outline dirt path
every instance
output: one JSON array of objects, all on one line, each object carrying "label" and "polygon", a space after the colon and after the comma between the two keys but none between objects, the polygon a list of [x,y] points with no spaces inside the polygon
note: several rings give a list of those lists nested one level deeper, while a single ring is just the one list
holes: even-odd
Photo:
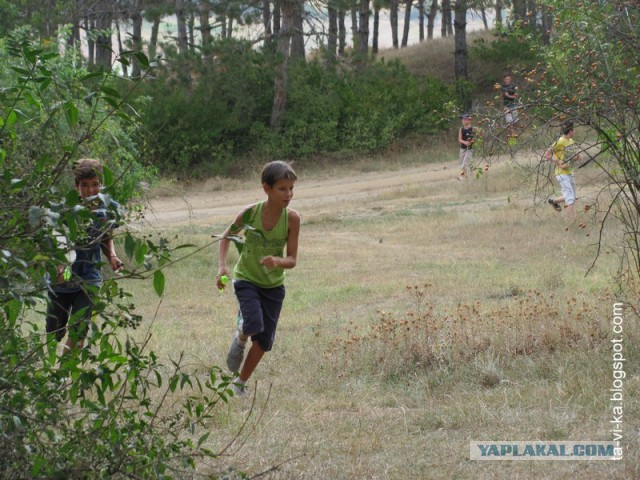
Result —
[{"label": "dirt path", "polygon": [[[396,190],[401,187],[409,187],[428,183],[447,182],[456,183],[457,165],[456,161],[441,163],[433,163],[418,167],[387,171],[363,173],[347,177],[320,179],[300,179],[296,184],[293,208],[305,211],[359,199],[363,200]],[[209,225],[224,224],[237,213],[242,206],[263,199],[260,188],[237,188],[239,189],[210,192],[198,192],[188,193],[181,197],[164,197],[151,200],[151,210],[146,219],[156,227],[191,225]]]}]

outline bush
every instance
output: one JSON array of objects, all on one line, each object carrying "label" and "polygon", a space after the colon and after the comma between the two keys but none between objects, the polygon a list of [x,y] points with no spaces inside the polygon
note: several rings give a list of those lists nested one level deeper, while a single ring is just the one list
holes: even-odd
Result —
[{"label": "bush", "polygon": [[[66,237],[68,245],[77,245],[93,215],[66,180],[71,162],[81,155],[107,154],[109,148],[129,146],[127,131],[136,120],[124,97],[112,86],[116,80],[108,73],[89,74],[70,68],[54,53],[44,51],[25,40],[9,39],[1,54],[0,73],[3,84],[0,106],[0,254],[0,355],[4,362],[0,382],[0,468],[3,478],[170,478],[195,468],[198,458],[217,456],[205,448],[209,430],[203,429],[219,401],[225,401],[229,380],[215,367],[199,378],[185,370],[180,359],[167,365],[126,334],[140,322],[129,294],[111,276],[95,293],[94,317],[86,348],[73,355],[57,356],[57,340],[43,332],[41,306],[49,288],[47,277],[55,277],[56,268],[66,262],[67,249],[58,242],[56,230]],[[131,278],[150,278],[158,295],[163,293],[165,280],[162,268],[171,261],[172,248],[166,239],[136,238],[125,232],[122,239]],[[105,168],[104,184],[124,185],[113,171],[129,172],[129,166],[112,156],[112,168]],[[178,390],[183,392],[179,406],[164,406],[165,399]],[[138,60],[148,67],[145,56],[136,53]],[[111,210],[116,220],[122,221],[117,211]],[[109,188],[102,194],[108,203]]]},{"label": "bush", "polygon": [[289,67],[287,105],[281,130],[273,132],[269,127],[273,97],[274,59],[269,53],[257,52],[247,44],[235,40],[215,44],[213,57],[194,59],[173,57],[155,80],[147,83],[143,89],[144,94],[154,99],[146,104],[143,117],[147,131],[150,135],[146,150],[149,160],[163,172],[182,174],[225,174],[232,171],[237,158],[252,156],[272,158],[301,158],[316,153],[352,150],[367,152],[383,148],[410,132],[432,132],[444,124],[444,105],[455,94],[450,87],[437,80],[419,80],[412,76],[399,62],[373,65],[361,71],[337,73],[324,67],[319,61],[291,63]]}]

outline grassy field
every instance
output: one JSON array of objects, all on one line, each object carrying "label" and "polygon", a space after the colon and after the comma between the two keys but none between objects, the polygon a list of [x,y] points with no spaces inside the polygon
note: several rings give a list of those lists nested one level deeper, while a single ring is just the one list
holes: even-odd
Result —
[{"label": "grassy field", "polygon": [[[533,187],[508,160],[496,165],[480,178],[461,183],[455,180],[455,161],[418,165],[415,151],[385,169],[385,163],[372,159],[364,169],[301,172],[293,205],[303,215],[298,266],[287,275],[287,294],[274,350],[263,359],[250,383],[256,399],[230,399],[211,426],[210,448],[224,452],[216,465],[203,466],[202,474],[227,466],[272,479],[557,479],[640,479],[638,402],[627,400],[624,413],[625,460],[591,462],[561,461],[482,462],[469,460],[470,440],[613,440],[610,392],[612,381],[611,347],[613,303],[621,299],[612,280],[619,264],[612,233],[604,236],[601,258],[587,276],[596,252],[597,219],[582,212],[579,221],[587,226],[566,228],[563,216],[534,201]],[[149,285],[127,283],[145,320],[136,335],[151,333],[150,347],[165,358],[175,358],[184,350],[193,369],[204,373],[210,365],[224,365],[237,307],[231,290],[218,294],[213,285],[218,253],[210,235],[221,231],[234,214],[198,216],[195,209],[180,222],[159,213],[145,229],[177,237],[175,241],[206,247],[167,271],[168,287],[160,306]],[[228,206],[232,213],[261,193],[255,180],[229,185],[202,186],[186,200],[208,206]],[[637,320],[629,313],[624,328],[626,363],[625,398],[636,399],[639,393]],[[584,193],[582,205],[589,204],[589,193],[597,187],[578,182]],[[188,210],[184,199],[175,198],[175,211]],[[411,181],[393,182],[405,168]]]}]

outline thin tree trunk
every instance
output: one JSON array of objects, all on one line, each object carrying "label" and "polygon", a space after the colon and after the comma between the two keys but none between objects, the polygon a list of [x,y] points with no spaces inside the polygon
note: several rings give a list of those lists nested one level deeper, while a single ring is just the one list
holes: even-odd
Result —
[{"label": "thin tree trunk", "polygon": [[335,0],[330,0],[328,6],[328,15],[329,27],[327,43],[327,60],[331,65],[335,64],[337,51],[338,33],[338,13]]},{"label": "thin tree trunk", "polygon": [[263,45],[266,50],[270,50],[272,47],[272,34],[271,19],[270,0],[262,0],[262,14],[264,34],[264,40]]},{"label": "thin tree trunk", "polygon": [[467,4],[466,0],[455,0],[455,7],[455,72],[458,94],[465,111],[469,111],[471,107],[471,99],[467,89],[468,73],[467,68],[468,52],[466,42],[466,26]]},{"label": "thin tree trunk", "polygon": [[[143,50],[142,29],[143,20],[142,13],[140,9],[140,2],[136,1],[131,15],[132,25],[132,44],[133,50],[141,52]],[[133,58],[132,63],[131,74],[132,78],[140,78],[141,72],[140,62],[135,58]]]},{"label": "thin tree trunk", "polygon": [[211,27],[209,19],[210,10],[209,5],[206,1],[200,1],[199,6],[199,19],[201,35],[201,45],[205,52],[206,52],[211,43]]},{"label": "thin tree trunk", "polygon": [[392,38],[392,42],[393,48],[398,49],[399,45],[398,38],[398,0],[390,0],[390,23]]},{"label": "thin tree trunk", "polygon": [[412,0],[405,0],[405,12],[403,30],[403,34],[401,46],[404,48],[408,45],[408,41],[410,26],[411,18]]},{"label": "thin tree trunk", "polygon": [[282,23],[278,38],[277,52],[280,58],[280,62],[277,67],[275,76],[273,106],[271,115],[270,126],[273,131],[280,131],[286,107],[288,70],[288,63],[290,52],[292,21],[293,10],[296,6],[297,0],[282,0],[281,4],[282,12]]},{"label": "thin tree trunk", "polygon": [[485,8],[481,8],[480,11],[483,24],[485,31],[488,31],[489,29],[488,20]]},{"label": "thin tree trunk", "polygon": [[292,14],[293,29],[291,33],[292,37],[291,40],[291,59],[305,60],[305,56],[304,33],[303,28],[304,0],[299,0],[295,3]]},{"label": "thin tree trunk", "polygon": [[96,47],[95,51],[96,59],[96,67],[107,70],[111,68],[112,56],[112,41],[111,30],[113,22],[113,13],[110,7],[110,2],[103,0],[96,6],[97,13],[95,23],[95,28],[100,32],[96,39]]},{"label": "thin tree trunk", "polygon": [[419,43],[423,42],[425,37],[424,33],[425,29],[424,19],[425,15],[424,0],[418,0],[419,23]]},{"label": "thin tree trunk", "polygon": [[551,34],[553,21],[553,17],[548,7],[544,3],[542,6],[542,40],[545,45],[549,45],[550,43]]},{"label": "thin tree trunk", "polygon": [[346,47],[346,28],[345,19],[346,13],[341,7],[338,12],[338,53],[340,56],[344,56]]},{"label": "thin tree trunk", "polygon": [[380,24],[380,6],[379,2],[375,2],[374,5],[373,33],[372,42],[372,55],[375,56],[378,52],[379,22]]},{"label": "thin tree trunk", "polygon": [[188,46],[189,50],[193,52],[195,48],[195,14],[193,10],[188,11],[188,34],[189,42]]},{"label": "thin tree trunk", "polygon": [[358,11],[356,6],[352,5],[350,8],[351,20],[351,29],[353,48],[354,52],[358,51]]},{"label": "thin tree trunk", "polygon": [[161,18],[158,16],[153,19],[150,38],[149,43],[149,56],[150,60],[155,60],[157,52],[157,44],[160,24]]},{"label": "thin tree trunk", "polygon": [[[88,65],[91,66],[95,65],[95,43],[92,36],[88,34],[87,38],[88,60]],[[88,18],[84,18],[84,27],[86,32],[91,32],[95,27],[95,20]]]},{"label": "thin tree trunk", "polygon": [[358,31],[358,53],[359,63],[364,64],[366,61],[368,53],[369,25],[369,0],[360,0]]},{"label": "thin tree trunk", "polygon": [[177,38],[178,52],[181,54],[186,54],[188,49],[187,30],[185,15],[184,0],[175,0],[175,4],[177,25]]},{"label": "thin tree trunk", "polygon": [[438,4],[437,0],[432,0],[427,17],[427,39],[429,40],[433,39],[433,35],[435,24],[435,19],[437,12]]},{"label": "thin tree trunk", "polygon": [[503,1],[501,0],[496,0],[495,5],[495,28],[498,30],[502,29],[502,23],[503,5]]},{"label": "thin tree trunk", "polygon": [[[120,28],[119,21],[116,20],[115,24],[116,28],[116,36],[118,44],[118,49],[120,55],[125,50],[122,43],[121,32]],[[127,65],[123,64],[121,64],[122,71],[123,73],[123,77],[126,78],[128,77],[128,69]]]}]

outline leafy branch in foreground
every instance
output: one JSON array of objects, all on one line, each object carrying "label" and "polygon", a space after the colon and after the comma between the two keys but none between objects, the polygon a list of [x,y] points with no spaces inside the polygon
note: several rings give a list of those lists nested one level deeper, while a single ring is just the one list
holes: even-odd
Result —
[{"label": "leafy branch in foreground", "polygon": [[[93,221],[92,211],[83,204],[67,180],[70,163],[80,156],[101,156],[103,152],[121,152],[137,119],[125,87],[130,87],[111,72],[91,73],[74,68],[66,59],[19,38],[8,38],[0,50],[0,203],[4,206],[0,212],[0,355],[4,362],[0,374],[0,467],[3,478],[179,478],[194,472],[200,459],[219,457],[209,448],[210,422],[218,405],[227,400],[229,379],[215,366],[205,373],[190,373],[181,354],[175,361],[163,361],[147,347],[149,334],[137,341],[127,332],[141,323],[130,297],[115,277],[107,278],[101,288],[94,287],[94,314],[86,348],[60,358],[56,339],[43,333],[44,317],[41,306],[57,267],[66,262],[66,253],[82,242],[87,223]],[[167,239],[135,238],[130,232],[124,233],[124,248],[130,262],[129,278],[152,278],[156,294],[163,295],[165,283],[163,268],[175,261],[171,253],[186,246],[171,247]],[[127,171],[140,170],[133,157],[118,153],[106,160],[103,199],[115,224],[125,222],[110,198],[126,201],[132,194],[132,189],[118,190]],[[127,52],[148,70],[152,67],[141,53]]]}]

